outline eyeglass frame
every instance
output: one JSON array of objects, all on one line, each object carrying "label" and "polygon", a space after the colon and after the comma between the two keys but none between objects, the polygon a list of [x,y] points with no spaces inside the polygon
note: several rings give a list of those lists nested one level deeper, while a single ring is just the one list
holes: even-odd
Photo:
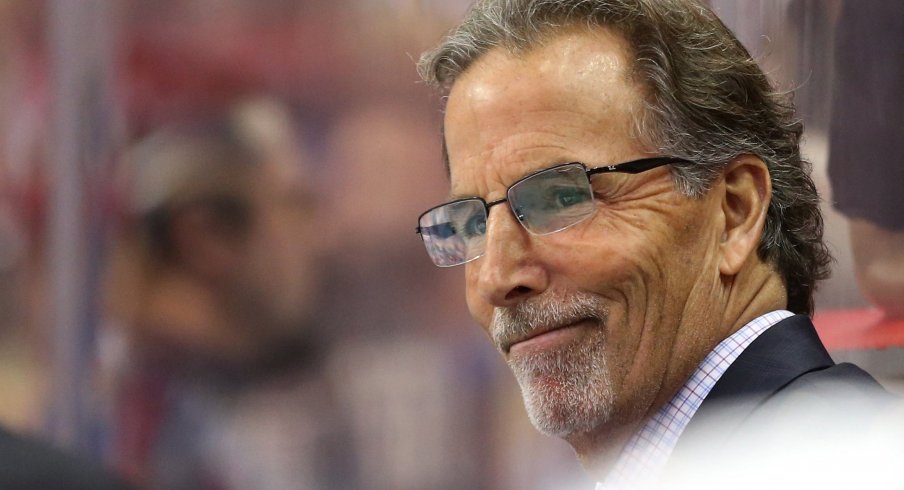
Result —
[{"label": "eyeglass frame", "polygon": [[[589,168],[582,162],[576,161],[559,164],[532,172],[509,185],[506,189],[505,197],[489,202],[478,196],[466,197],[447,202],[431,207],[418,216],[418,225],[414,231],[424,239],[420,222],[423,217],[434,210],[463,201],[479,201],[484,204],[486,217],[489,218],[490,208],[509,200],[509,193],[511,189],[524,181],[544,172],[571,165],[579,165],[584,168],[588,181],[592,186],[591,178],[596,175],[608,173],[618,173],[637,174],[667,165],[678,163],[693,163],[689,160],[678,157],[660,156],[662,157],[649,157],[620,163]],[[517,211],[510,206],[509,207],[518,222],[529,233],[540,236],[557,233],[566,229],[584,220],[585,218],[563,228],[546,233],[535,233],[527,227],[517,215]],[[440,267],[453,267],[465,264],[483,256],[485,252],[460,263]]]}]

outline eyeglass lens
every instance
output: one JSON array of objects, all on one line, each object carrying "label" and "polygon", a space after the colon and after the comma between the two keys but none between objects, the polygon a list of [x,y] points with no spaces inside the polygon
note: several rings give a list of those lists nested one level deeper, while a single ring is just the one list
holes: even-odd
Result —
[{"label": "eyeglass lens", "polygon": [[516,216],[525,228],[531,232],[540,235],[553,233],[562,230],[579,222],[590,215],[594,209],[592,191],[584,167],[580,165],[574,164],[556,167],[540,172],[516,183],[508,190],[508,200]]},{"label": "eyeglass lens", "polygon": [[[516,217],[529,232],[540,235],[557,232],[576,224],[590,216],[594,209],[592,190],[584,167],[579,164],[568,164],[542,171],[527,177],[511,186],[507,193],[509,204]],[[420,231],[429,255],[437,266],[446,267],[462,264],[477,258],[484,253],[487,215],[487,208],[483,200],[474,198],[456,201],[430,210],[420,217]]]},{"label": "eyeglass lens", "polygon": [[466,199],[440,206],[429,211],[420,218],[420,232],[428,252],[431,258],[437,266],[444,267],[458,265],[477,258],[483,253],[487,218],[486,207],[483,201],[479,199]]}]

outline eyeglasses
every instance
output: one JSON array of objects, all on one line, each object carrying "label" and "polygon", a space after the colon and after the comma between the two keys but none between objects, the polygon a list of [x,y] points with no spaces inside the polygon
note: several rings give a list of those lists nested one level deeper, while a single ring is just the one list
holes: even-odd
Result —
[{"label": "eyeglasses", "polygon": [[636,174],[673,163],[690,163],[686,160],[672,157],[653,157],[589,169],[581,162],[566,163],[535,172],[522,178],[508,187],[505,198],[490,202],[478,197],[460,199],[434,207],[420,215],[416,232],[421,235],[429,256],[438,267],[449,267],[464,264],[484,255],[486,242],[486,224],[490,208],[507,201],[514,215],[525,229],[534,235],[547,235],[564,230],[579,223],[593,215],[596,209],[590,178],[594,175],[606,173],[621,173]]}]

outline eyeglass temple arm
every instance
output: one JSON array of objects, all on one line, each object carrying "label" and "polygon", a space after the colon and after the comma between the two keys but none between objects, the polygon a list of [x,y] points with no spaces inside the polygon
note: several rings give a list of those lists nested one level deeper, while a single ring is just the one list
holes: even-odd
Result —
[{"label": "eyeglass temple arm", "polygon": [[691,163],[687,160],[674,157],[652,157],[631,161],[616,165],[597,167],[588,170],[588,175],[593,175],[602,173],[615,172],[633,174],[644,172],[648,170],[669,164],[676,163]]}]

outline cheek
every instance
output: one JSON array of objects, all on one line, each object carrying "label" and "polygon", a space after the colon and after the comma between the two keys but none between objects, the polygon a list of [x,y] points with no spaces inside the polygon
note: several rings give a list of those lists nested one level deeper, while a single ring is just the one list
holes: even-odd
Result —
[{"label": "cheek", "polygon": [[469,311],[471,315],[487,332],[494,313],[494,307],[488,302],[484,300],[478,289],[478,280],[479,266],[474,262],[465,265],[465,284],[466,300]]},{"label": "cheek", "polygon": [[605,289],[611,286],[626,295],[635,289],[654,295],[672,287],[673,280],[690,272],[697,274],[700,261],[710,254],[701,245],[708,242],[709,235],[705,221],[701,219],[703,203],[691,201],[686,198],[669,194],[659,199],[647,199],[626,204],[613,209],[601,208],[592,220],[572,234],[551,237],[560,248],[569,248],[572,252],[564,255],[560,265],[570,276],[585,278],[578,286]]},{"label": "cheek", "polygon": [[594,292],[616,302],[627,301],[638,285],[646,281],[649,269],[655,264],[653,259],[659,255],[655,242],[649,231],[601,215],[599,219],[571,232],[546,237],[548,251],[546,255],[555,275],[572,283],[565,286]]},{"label": "cheek", "polygon": [[[662,352],[653,353],[665,348],[671,335],[667,330],[673,329],[680,319],[690,282],[698,275],[701,250],[692,243],[691,237],[699,241],[704,230],[691,228],[681,215],[638,209],[622,211],[601,210],[592,222],[571,234],[552,235],[548,238],[550,247],[555,246],[558,251],[555,266],[558,277],[567,278],[570,287],[595,293],[609,301],[611,326],[610,338],[613,354],[620,358],[620,363],[630,363],[633,357],[662,356]],[[645,339],[657,339],[648,343]]]}]

